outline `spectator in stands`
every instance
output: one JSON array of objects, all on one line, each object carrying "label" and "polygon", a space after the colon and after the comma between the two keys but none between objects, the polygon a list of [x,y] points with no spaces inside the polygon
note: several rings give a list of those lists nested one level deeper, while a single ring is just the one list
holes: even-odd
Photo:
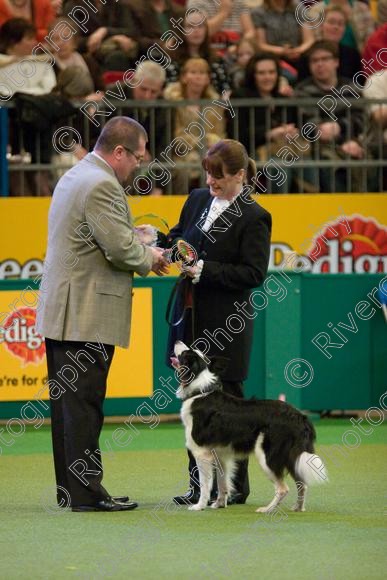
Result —
[{"label": "spectator in stands", "polygon": [[306,26],[302,26],[296,17],[293,0],[264,0],[263,6],[252,11],[252,15],[253,21],[256,28],[256,38],[258,49],[264,52],[272,54],[283,61],[281,68],[284,75],[288,69],[287,77],[294,82],[297,78],[297,68],[299,60],[304,53],[310,48],[314,40],[314,36],[312,30]]},{"label": "spectator in stands", "polygon": [[[173,137],[182,139],[189,149],[183,156],[174,151],[173,161],[197,164],[198,168],[193,167],[188,169],[178,167],[173,171],[172,194],[184,194],[198,184],[200,176],[200,165],[202,152],[204,147],[210,147],[225,136],[225,127],[224,108],[212,102],[210,111],[206,109],[205,120],[200,118],[201,109],[199,104],[176,107],[173,112]],[[210,83],[210,67],[204,59],[198,58],[192,58],[187,60],[181,70],[180,80],[167,86],[164,92],[164,98],[171,101],[210,99],[216,100],[220,97]],[[197,130],[189,130],[190,123],[198,124],[199,120],[205,136],[200,135]]]},{"label": "spectator in stands", "polygon": [[[244,85],[232,93],[232,97],[236,99],[255,99],[243,107],[240,107],[235,118],[229,121],[228,134],[234,138],[236,135],[249,152],[250,156],[265,162],[282,147],[289,144],[284,136],[294,137],[298,132],[296,125],[296,109],[292,106],[280,106],[265,104],[266,100],[281,97],[279,92],[280,72],[279,61],[272,54],[264,53],[259,53],[252,58],[247,65]],[[286,193],[292,191],[292,179],[298,182],[293,184],[296,190],[302,192],[315,192],[314,177],[307,169],[302,176],[301,172],[294,172],[291,167],[284,170],[287,179],[282,183],[271,182],[271,193]]]},{"label": "spectator in stands", "polygon": [[37,41],[41,41],[46,36],[49,24],[55,17],[55,13],[50,0],[0,0],[0,26],[8,20],[12,18],[22,18],[33,24],[36,31],[36,35]]},{"label": "spectator in stands", "polygon": [[215,55],[214,51],[210,48],[207,19],[198,11],[192,11],[185,17],[183,25],[185,30],[187,31],[185,35],[181,35],[182,43],[176,48],[168,51],[172,61],[166,69],[167,77],[167,82],[177,82],[179,79],[180,69],[188,59],[196,57],[202,58],[208,62],[210,66],[210,74],[211,84],[220,95],[223,91],[230,92],[231,87],[226,65],[224,61]]},{"label": "spectator in stands", "polygon": [[[385,103],[376,103],[370,104],[369,108],[372,124],[372,129],[369,136],[370,145],[375,157],[385,159],[387,158],[387,59],[384,55],[384,67],[382,68],[383,63],[381,59],[377,60],[376,55],[379,50],[387,47],[387,23],[379,27],[368,41],[364,56],[367,61],[373,57],[374,61],[372,65],[377,71],[370,75],[363,90],[364,97],[370,99],[383,99]],[[382,185],[383,191],[387,191],[387,168],[385,162],[382,171]]]},{"label": "spectator in stands", "polygon": [[224,54],[228,46],[234,45],[243,37],[250,38],[254,38],[255,34],[254,27],[251,17],[250,12],[245,0],[188,0],[187,8],[195,8],[206,15],[211,45],[218,50],[220,54]]},{"label": "spectator in stands", "polygon": [[[144,159],[148,161],[159,155],[168,143],[167,140],[167,119],[166,108],[157,108],[157,101],[162,98],[166,77],[165,69],[159,64],[153,61],[144,60],[137,68],[133,76],[128,82],[128,84],[120,83],[127,100],[131,101],[128,105],[129,109],[125,108],[122,112],[140,122],[148,134],[147,151]],[[156,100],[155,107],[149,108],[140,107],[143,102],[151,102]]]},{"label": "spectator in stands", "polygon": [[378,0],[378,7],[377,5],[378,11],[378,24],[381,25],[387,22],[387,0]]},{"label": "spectator in stands", "polygon": [[257,49],[255,41],[251,39],[242,38],[238,43],[236,49],[235,62],[230,65],[229,71],[231,79],[231,85],[234,90],[240,87],[244,80],[245,79],[246,67],[250,59],[257,53]]},{"label": "spectator in stands", "polygon": [[[342,44],[357,49],[361,52],[368,37],[375,30],[375,21],[368,5],[363,2],[356,0],[325,0],[312,5],[309,9],[309,17],[312,21],[317,23],[323,21],[323,15],[322,13],[327,5],[332,4],[339,5],[344,11],[347,17],[347,23],[344,35],[341,41]],[[322,31],[321,26],[314,28],[316,39],[321,39],[322,35]]]},{"label": "spectator in stands", "polygon": [[[166,31],[173,28],[170,23],[170,18],[178,19],[184,15],[184,10],[172,0],[125,0],[130,9],[136,32],[136,37],[139,43],[140,54],[145,55],[150,47],[156,43],[164,49],[164,44],[161,38]],[[150,55],[147,55],[148,60]]]},{"label": "spectator in stands", "polygon": [[62,12],[62,10],[63,0],[51,0],[51,4],[54,11],[54,14],[57,16],[61,14]]},{"label": "spectator in stands", "polygon": [[384,70],[387,64],[387,56],[385,50],[387,46],[387,23],[378,27],[368,39],[364,48],[362,61],[364,74],[368,75],[373,74],[377,71]]},{"label": "spectator in stands", "polygon": [[[325,10],[325,17],[321,25],[321,36],[323,40],[327,40],[336,44],[338,48],[339,62],[338,75],[344,77],[351,78],[362,69],[360,54],[358,50],[342,43],[341,42],[345,32],[347,23],[347,13],[342,7],[335,4],[329,4]],[[309,66],[307,56],[303,55],[298,65],[298,77],[299,81],[304,80],[309,74]]]},{"label": "spectator in stands", "polygon": [[[343,165],[343,160],[363,159],[365,155],[360,139],[365,123],[364,111],[356,103],[356,99],[361,96],[359,89],[355,87],[350,79],[339,77],[337,73],[339,65],[337,44],[322,40],[314,43],[308,53],[310,72],[310,76],[295,87],[295,97],[309,97],[315,100],[314,105],[301,105],[299,109],[303,122],[313,122],[319,129],[319,138],[314,142],[317,158],[338,161],[337,167],[320,170],[321,192],[348,192],[348,182],[352,191],[359,190],[360,185],[355,170],[347,170]],[[341,92],[345,98],[338,98],[333,90]],[[328,107],[328,100],[334,106]]]},{"label": "spectator in stands", "polygon": [[[81,31],[78,49],[82,53],[87,52],[97,60],[104,71],[114,70],[124,71],[131,67],[138,55],[138,45],[135,39],[137,34],[132,18],[130,9],[124,1],[104,3],[96,2],[96,14],[92,9],[88,10],[87,32]],[[66,0],[63,5],[63,15],[67,15],[79,4],[79,0]]]},{"label": "spectator in stands", "polygon": [[[15,18],[7,21],[0,27],[0,95],[4,96],[6,100],[18,93],[35,96],[44,95],[50,93],[56,83],[55,75],[51,67],[47,66],[45,56],[31,56],[31,50],[36,44],[36,30],[30,22],[21,18]],[[27,152],[31,155],[33,163],[39,161],[47,163],[50,161],[51,143],[50,139],[37,132],[34,135],[19,117],[22,111],[18,108],[10,110],[10,146],[12,155],[18,155]],[[48,173],[38,173],[29,171],[26,176],[25,194],[36,195],[36,190],[42,195],[51,195]],[[22,185],[18,181],[22,174],[12,172],[10,185],[11,195],[22,195]],[[30,74],[33,69],[34,74]]]},{"label": "spectator in stands", "polygon": [[68,24],[70,31],[74,22],[65,17],[60,17],[52,22],[49,28],[51,45],[47,45],[47,49],[51,51],[55,58],[54,71],[56,75],[57,81],[56,91],[70,99],[87,99],[99,100],[103,97],[103,93],[95,93],[96,89],[101,92],[104,88],[99,69],[94,60],[89,58],[87,54],[81,55],[77,50],[77,34],[67,39],[62,25],[59,30],[55,30],[58,24]]},{"label": "spectator in stands", "polygon": [[[40,95],[49,93],[55,85],[56,81],[54,73],[50,67],[47,67],[45,56],[31,56],[31,52],[33,48],[37,43],[35,26],[25,19],[21,18],[13,18],[6,21],[0,28],[0,94],[7,97],[11,96],[17,92],[21,92],[34,95]],[[34,68],[34,74],[30,74],[32,65]],[[33,64],[29,65],[30,60]]]}]

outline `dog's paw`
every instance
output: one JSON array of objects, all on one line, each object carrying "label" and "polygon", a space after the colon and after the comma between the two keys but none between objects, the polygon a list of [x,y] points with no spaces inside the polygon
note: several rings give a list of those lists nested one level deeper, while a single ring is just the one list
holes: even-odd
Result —
[{"label": "dog's paw", "polygon": [[211,507],[212,509],[216,509],[225,508],[226,507],[225,500],[221,501],[220,500],[216,500],[212,505],[211,503]]},{"label": "dog's paw", "polygon": [[272,507],[268,506],[262,506],[256,510],[256,513],[263,513],[267,514],[271,513],[275,510],[275,506]]},{"label": "dog's paw", "polygon": [[304,506],[300,506],[300,505],[296,503],[296,504],[292,506],[291,510],[295,512],[304,512],[306,511]]},{"label": "dog's paw", "polygon": [[205,508],[205,506],[204,506],[199,503],[197,504],[195,504],[188,507],[188,510],[193,511],[197,511],[204,510]]}]

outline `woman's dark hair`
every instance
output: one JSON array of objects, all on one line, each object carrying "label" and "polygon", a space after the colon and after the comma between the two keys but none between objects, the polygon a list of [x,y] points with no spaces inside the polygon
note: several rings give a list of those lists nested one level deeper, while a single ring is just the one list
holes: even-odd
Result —
[{"label": "woman's dark hair", "polygon": [[207,152],[202,162],[202,167],[212,176],[217,179],[224,177],[224,174],[235,175],[243,168],[246,172],[245,184],[252,185],[252,179],[257,173],[256,165],[253,159],[249,158],[248,154],[244,146],[238,141],[231,139],[223,139],[211,147]]},{"label": "woman's dark hair", "polygon": [[[174,60],[180,65],[184,64],[185,61],[191,57],[188,46],[187,38],[188,34],[183,36],[183,42],[177,48],[172,51],[169,51],[169,54],[173,60]],[[206,28],[206,32],[203,43],[199,48],[199,57],[204,59],[210,63],[217,58],[215,56],[211,48],[210,43],[207,20],[204,16],[204,24]],[[191,10],[190,15],[197,13],[203,15],[199,10]]]},{"label": "woman's dark hair", "polygon": [[13,18],[6,21],[0,28],[0,53],[6,54],[7,50],[17,44],[26,36],[36,36],[36,30],[34,25],[25,19],[21,18]]},{"label": "woman's dark hair", "polygon": [[278,91],[279,80],[281,72],[280,66],[279,62],[277,58],[271,54],[267,53],[257,53],[250,59],[246,66],[245,75],[245,81],[243,86],[251,91],[256,93],[258,90],[256,85],[255,74],[255,68],[257,63],[263,61],[269,60],[275,63],[277,74],[277,81],[275,87],[274,85],[273,94],[276,94]]}]

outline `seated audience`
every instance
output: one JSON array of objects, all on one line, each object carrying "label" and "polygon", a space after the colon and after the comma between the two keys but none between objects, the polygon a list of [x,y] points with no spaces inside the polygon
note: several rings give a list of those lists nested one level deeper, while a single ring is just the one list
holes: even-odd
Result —
[{"label": "seated audience", "polygon": [[[384,69],[376,72],[370,75],[363,90],[364,97],[370,99],[383,99],[384,102],[370,104],[369,109],[372,125],[370,133],[368,136],[368,141],[375,158],[383,159],[387,159],[387,58]],[[387,167],[384,162],[384,167],[379,172],[379,179],[376,190],[387,191]],[[384,47],[387,47],[387,23],[379,27],[384,29]]]},{"label": "seated audience", "polygon": [[[172,188],[172,194],[185,194],[198,184],[201,173],[201,158],[204,150],[221,139],[225,137],[225,127],[224,108],[212,102],[210,112],[207,108],[204,122],[199,115],[201,111],[200,105],[195,104],[175,107],[173,111],[173,139],[179,138],[187,144],[185,154],[179,155],[178,149],[174,148],[172,157],[177,166],[173,171]],[[178,102],[185,99],[196,101],[203,99],[219,100],[219,96],[210,83],[210,67],[204,59],[198,58],[191,58],[186,61],[181,70],[180,80],[167,86],[163,94],[166,100]],[[204,136],[196,129],[189,129],[191,123],[200,123]],[[191,163],[198,166],[190,168],[178,167],[182,163]]]},{"label": "seated audience", "polygon": [[249,8],[244,0],[188,0],[187,8],[195,8],[206,15],[211,45],[219,51],[219,54],[224,54],[228,47],[232,47],[243,37],[254,38],[255,34],[254,27],[251,17]]},{"label": "seated audience", "polygon": [[179,79],[180,69],[188,59],[196,57],[202,58],[208,62],[210,66],[210,72],[211,84],[219,94],[230,91],[230,82],[226,66],[223,60],[216,56],[209,43],[208,28],[207,22],[202,13],[193,10],[185,19],[183,25],[188,32],[181,36],[183,42],[175,49],[168,51],[172,61],[166,69],[167,77],[167,82],[177,82]]},{"label": "seated audience", "polygon": [[36,31],[36,36],[37,42],[42,41],[46,35],[48,30],[48,26],[55,17],[55,12],[50,0],[0,0],[0,26],[8,20],[15,18],[22,18],[33,24]]},{"label": "seated audience", "polygon": [[282,70],[285,75],[288,68],[289,70],[288,75],[292,81],[297,79],[297,68],[299,60],[304,53],[308,50],[314,41],[314,36],[312,30],[307,26],[302,26],[296,17],[294,4],[292,0],[264,0],[263,6],[252,11],[252,16],[256,31],[256,40],[258,49],[264,52],[272,54],[283,61]]},{"label": "seated audience", "polygon": [[[256,158],[262,162],[266,162],[282,147],[289,144],[284,136],[294,137],[298,132],[296,125],[296,109],[292,106],[277,105],[265,102],[282,96],[279,91],[280,75],[279,61],[272,54],[260,53],[251,58],[247,65],[244,84],[231,94],[233,99],[251,99],[250,103],[246,102],[247,106],[239,107],[236,117],[229,121],[228,134],[233,138],[237,138],[246,148],[252,158]],[[315,177],[311,170],[295,171],[290,168],[285,168],[286,180],[279,185],[275,182],[267,183],[271,193],[288,193],[293,189],[300,192],[316,192],[313,182]],[[306,151],[305,157],[309,156]]]},{"label": "seated audience", "polygon": [[125,0],[131,12],[131,16],[136,30],[136,37],[139,43],[140,55],[146,55],[148,49],[156,43],[163,48],[165,47],[164,43],[161,38],[163,34],[168,30],[173,29],[170,23],[170,18],[178,19],[184,15],[184,9],[172,0]]},{"label": "seated audience", "polygon": [[[14,97],[20,93],[37,97],[49,94],[56,84],[55,75],[52,68],[47,65],[45,56],[31,56],[31,50],[37,44],[35,27],[28,21],[21,18],[14,18],[5,22],[0,29],[0,94],[6,97]],[[11,155],[29,153],[33,163],[49,163],[51,152],[51,143],[50,134],[37,131],[33,133],[29,126],[23,122],[22,111],[19,105],[14,109],[10,109],[10,143]],[[19,172],[11,172],[10,187],[11,195],[21,195],[23,190],[25,195],[36,195],[37,191],[41,195],[51,195],[48,173],[29,171],[24,175]],[[24,188],[18,180],[25,178],[26,183]],[[33,70],[34,74],[29,73]]]},{"label": "seated audience", "polygon": [[[332,4],[340,6],[344,11],[347,17],[347,25],[341,43],[346,46],[349,46],[358,50],[362,51],[367,38],[372,33],[375,28],[375,21],[369,6],[364,2],[357,0],[325,0],[313,4],[309,9],[309,16],[312,21],[317,23],[322,22],[324,17],[322,13],[327,5]],[[317,26],[314,30],[316,39],[321,39],[322,35],[321,26]]]},{"label": "seated audience", "polygon": [[[318,127],[319,137],[314,144],[315,153],[318,159],[339,161],[361,159],[365,159],[365,152],[360,140],[365,122],[364,110],[356,102],[358,96],[362,96],[358,87],[354,86],[351,80],[338,76],[339,59],[337,45],[326,41],[316,41],[308,52],[310,76],[295,87],[295,97],[307,97],[315,99],[313,105],[300,105],[299,109],[302,116],[303,123],[312,122]],[[345,192],[349,190],[356,191],[361,190],[362,176],[358,177],[356,170],[343,168],[344,162],[335,167],[320,169],[321,192]],[[344,99],[338,97],[333,90],[338,91],[343,89]]]},{"label": "seated audience", "polygon": [[[361,71],[362,65],[359,51],[355,48],[346,45],[341,42],[345,32],[347,21],[347,13],[342,7],[335,4],[330,4],[325,9],[325,18],[321,25],[321,39],[329,41],[336,44],[338,48],[339,62],[338,75],[352,79],[357,72]],[[303,54],[298,65],[298,77],[299,81],[305,79],[309,74],[308,58]]]},{"label": "seated audience", "polygon": [[67,39],[66,29],[61,25],[60,31],[54,29],[59,23],[68,24],[70,31],[73,24],[71,20],[65,17],[61,17],[53,21],[49,28],[50,36],[50,43],[46,47],[53,55],[55,59],[54,70],[57,80],[56,90],[65,97],[71,99],[92,99],[96,100],[101,99],[103,95],[95,94],[95,91],[102,91],[104,87],[98,66],[94,60],[89,58],[87,54],[82,55],[77,51],[78,39],[76,34]]},{"label": "seated audience", "polygon": [[[51,67],[47,66],[47,56],[31,56],[31,51],[37,43],[36,34],[36,30],[33,24],[22,18],[12,18],[4,23],[0,29],[0,76],[1,80],[0,89],[0,94],[7,96],[20,92],[33,95],[40,95],[50,93],[56,82],[55,75]],[[19,66],[26,71],[24,75],[20,73]],[[35,73],[30,74],[32,66]],[[18,64],[20,60],[22,63]]]},{"label": "seated audience", "polygon": [[[166,79],[166,73],[164,68],[159,64],[153,61],[144,60],[137,68],[133,76],[126,84],[120,83],[127,100],[132,101],[125,104],[124,114],[134,118],[143,125],[148,135],[147,152],[145,158],[148,161],[159,155],[169,142],[167,132],[167,108],[157,107],[157,101],[162,98],[163,91]],[[156,101],[155,106],[151,108],[140,107],[143,102],[151,102]]]},{"label": "seated audience", "polygon": [[387,22],[387,0],[378,0],[377,5],[377,20],[379,25],[381,25]]},{"label": "seated audience", "polygon": [[378,27],[367,40],[362,56],[363,71],[367,76],[373,74],[377,71],[383,70],[386,68],[387,60],[386,50],[387,44],[387,23]]},{"label": "seated audience", "polygon": [[[87,52],[97,60],[103,71],[115,70],[124,71],[132,66],[138,55],[138,45],[136,41],[137,33],[129,7],[124,1],[115,2],[98,3],[98,10],[96,14],[92,9],[88,11],[87,31],[80,31],[78,50],[82,53]],[[79,4],[79,0],[64,0],[62,12],[65,17]]]},{"label": "seated audience", "polygon": [[236,47],[236,52],[234,62],[230,60],[229,72],[231,80],[232,89],[234,90],[240,87],[244,80],[245,79],[246,67],[251,58],[257,53],[257,49],[255,41],[251,39],[242,38],[238,43]]}]

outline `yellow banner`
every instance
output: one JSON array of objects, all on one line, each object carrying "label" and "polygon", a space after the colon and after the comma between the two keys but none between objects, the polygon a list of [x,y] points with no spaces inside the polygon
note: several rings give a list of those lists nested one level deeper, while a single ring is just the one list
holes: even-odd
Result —
[{"label": "yellow banner", "polygon": [[[32,307],[22,305],[4,320],[0,329],[0,395],[0,401],[32,401],[36,399],[48,400],[48,390],[46,386],[47,374],[44,339],[35,331],[36,310]],[[109,376],[107,393],[107,397],[146,397],[152,394],[153,390],[152,288],[136,288],[134,291],[133,304],[131,342],[129,349],[116,348]],[[9,310],[9,305],[20,299],[21,291],[0,291],[0,313]]]},{"label": "yellow banner", "polygon": [[[387,196],[375,194],[349,194],[343,195],[320,194],[316,195],[264,195],[257,197],[257,201],[273,215],[272,248],[270,270],[281,268],[285,252],[294,251],[306,257],[304,271],[319,272],[387,272]],[[0,239],[0,279],[32,278],[41,273],[47,237],[47,216],[50,200],[46,198],[0,198],[0,213],[3,218]],[[150,213],[155,214],[167,222],[170,228],[176,224],[186,196],[141,197],[129,197],[129,204],[134,217]],[[160,220],[153,220],[154,224],[164,228]],[[145,217],[144,222],[152,221]]]}]

